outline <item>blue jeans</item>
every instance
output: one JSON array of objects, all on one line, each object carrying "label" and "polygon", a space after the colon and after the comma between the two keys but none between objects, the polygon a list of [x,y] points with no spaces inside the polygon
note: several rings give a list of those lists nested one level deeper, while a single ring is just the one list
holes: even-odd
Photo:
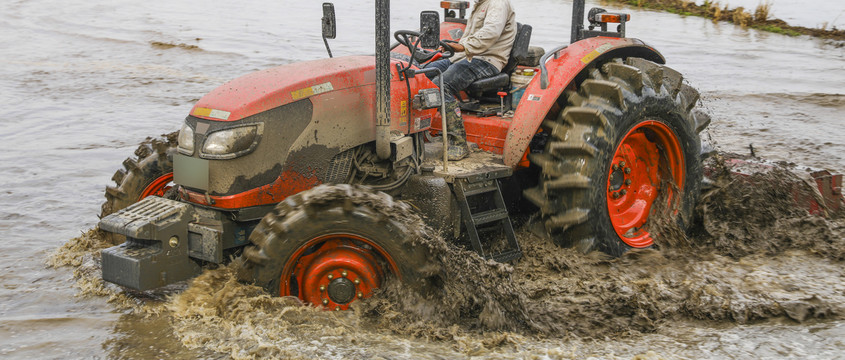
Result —
[{"label": "blue jeans", "polygon": [[[497,75],[500,71],[495,67],[489,63],[480,59],[475,59],[471,62],[465,59],[453,64],[447,59],[441,59],[428,64],[424,68],[437,68],[441,70],[444,84],[445,102],[455,102],[459,92],[466,89],[471,84],[477,80]],[[427,75],[431,78],[435,85],[440,86],[439,80],[436,75]]]}]

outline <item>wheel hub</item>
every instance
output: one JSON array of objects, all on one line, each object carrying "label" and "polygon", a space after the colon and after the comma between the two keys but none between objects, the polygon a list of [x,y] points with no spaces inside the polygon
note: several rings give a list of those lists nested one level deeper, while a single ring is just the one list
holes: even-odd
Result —
[{"label": "wheel hub", "polygon": [[331,281],[328,286],[328,295],[331,301],[340,304],[346,304],[354,299],[356,291],[355,286],[352,281],[346,278],[338,278]]},{"label": "wheel hub", "polygon": [[[608,174],[607,195],[608,213],[617,234],[627,245],[638,248],[650,246],[653,242],[651,234],[643,228],[647,221],[653,205],[661,191],[667,191],[665,198],[670,204],[676,196],[674,188],[682,189],[685,171],[681,145],[673,131],[667,125],[657,121],[644,121],[633,128],[623,137],[614,154]],[[665,186],[663,182],[673,182],[677,187]]]},{"label": "wheel hub", "polygon": [[618,164],[614,164],[613,167],[614,170],[611,173],[609,179],[609,187],[610,191],[618,191],[623,185],[625,180],[624,177],[624,173],[623,169],[618,166]]},{"label": "wheel hub", "polygon": [[390,271],[398,274],[398,268],[382,249],[365,238],[349,234],[325,235],[311,240],[293,254],[290,261],[283,270],[281,277],[280,296],[295,295],[305,302],[322,307],[326,310],[346,310],[353,301],[370,297],[375,289],[381,286],[384,275],[383,265]]}]

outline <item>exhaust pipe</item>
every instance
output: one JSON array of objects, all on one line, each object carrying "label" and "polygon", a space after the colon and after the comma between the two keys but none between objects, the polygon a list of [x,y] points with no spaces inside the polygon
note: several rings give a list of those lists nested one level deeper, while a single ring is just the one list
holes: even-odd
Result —
[{"label": "exhaust pipe", "polygon": [[381,159],[387,159],[391,156],[390,143],[390,72],[389,68],[390,62],[390,32],[390,10],[389,8],[390,0],[376,0],[375,23],[376,51],[376,114],[377,118],[376,129],[376,154]]}]

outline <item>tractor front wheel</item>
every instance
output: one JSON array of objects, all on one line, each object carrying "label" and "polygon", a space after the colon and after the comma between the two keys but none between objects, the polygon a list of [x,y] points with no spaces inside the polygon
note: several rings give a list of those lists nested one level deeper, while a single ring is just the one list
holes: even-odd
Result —
[{"label": "tractor front wheel", "polygon": [[[117,170],[112,178],[115,184],[106,187],[105,195],[106,201],[102,204],[100,218],[104,217],[131,205],[150,195],[164,196],[167,191],[172,187],[173,171],[172,157],[176,150],[178,131],[165,135],[161,138],[149,138],[139,145],[135,152],[135,156],[127,158],[123,163],[123,168]],[[116,245],[126,240],[122,234],[104,233],[110,242]]]},{"label": "tractor front wheel", "polygon": [[328,310],[346,310],[354,300],[370,297],[375,289],[383,286],[386,276],[397,276],[405,286],[416,288],[424,285],[425,279],[420,270],[430,267],[428,251],[420,246],[420,227],[410,226],[397,215],[409,213],[407,205],[396,202],[386,194],[348,185],[322,185],[290,197],[265,216],[250,236],[251,245],[243,251],[244,263],[239,275],[240,279],[263,287],[272,294],[278,296],[294,296],[306,303]]},{"label": "tractor front wheel", "polygon": [[532,154],[531,161],[542,168],[539,186],[526,191],[526,197],[539,206],[543,214],[546,228],[560,245],[573,246],[584,252],[596,249],[618,257],[629,249],[649,247],[654,243],[654,226],[659,215],[675,221],[684,231],[689,227],[702,180],[699,133],[709,124],[709,119],[692,111],[698,99],[698,92],[684,83],[681,75],[670,68],[638,58],[612,60],[592,67],[574,91],[567,91],[568,105],[555,120],[548,120],[542,125],[549,136],[543,153]]}]

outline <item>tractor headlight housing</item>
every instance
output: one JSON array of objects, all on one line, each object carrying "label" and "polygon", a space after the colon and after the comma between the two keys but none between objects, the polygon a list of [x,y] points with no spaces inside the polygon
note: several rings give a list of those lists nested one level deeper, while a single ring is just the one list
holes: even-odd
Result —
[{"label": "tractor headlight housing", "polygon": [[178,151],[183,154],[189,156],[193,154],[194,150],[194,132],[189,124],[185,123],[182,127],[178,135]]},{"label": "tractor headlight housing", "polygon": [[263,130],[263,124],[252,124],[252,125],[230,128],[217,131],[210,133],[207,137],[202,148],[200,156],[204,158],[213,159],[230,159],[250,153],[257,147]]}]

